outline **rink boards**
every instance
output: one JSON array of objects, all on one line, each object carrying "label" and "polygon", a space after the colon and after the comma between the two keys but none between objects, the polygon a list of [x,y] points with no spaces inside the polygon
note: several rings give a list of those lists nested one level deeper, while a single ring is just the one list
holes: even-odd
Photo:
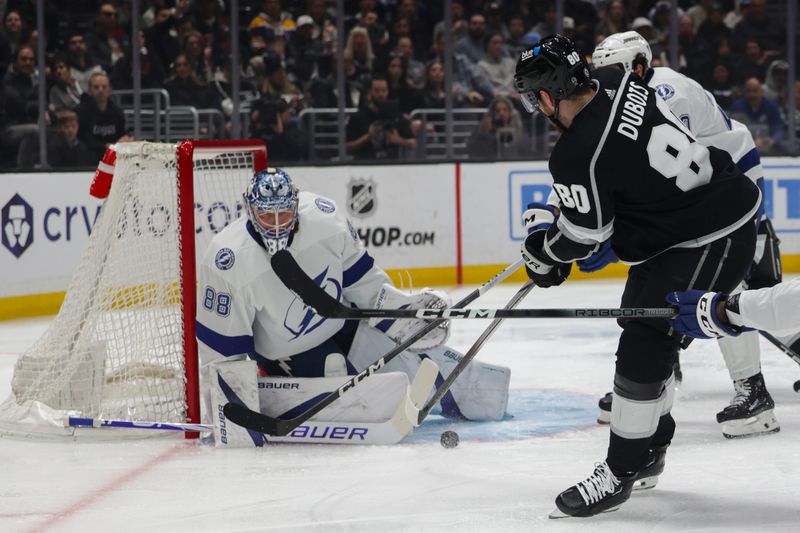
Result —
[{"label": "rink boards", "polygon": [[[551,178],[545,161],[530,162],[361,165],[310,167],[296,166],[289,169],[301,188],[332,198],[347,215],[377,262],[391,274],[396,284],[404,286],[442,285],[483,282],[502,266],[517,259],[524,232],[520,217],[528,201],[544,201],[550,189]],[[93,172],[53,173],[4,174],[0,187],[0,270],[3,274],[0,286],[0,319],[56,312],[94,224],[101,202],[87,195]],[[785,271],[800,272],[800,158],[767,158],[763,161],[765,170],[765,205],[780,238]],[[196,233],[218,233],[223,224],[209,222],[238,209],[229,199],[211,200],[196,209]],[[592,277],[611,277],[624,275],[624,266],[613,265]],[[163,228],[152,228],[155,235]],[[586,277],[575,271],[574,277]]]}]

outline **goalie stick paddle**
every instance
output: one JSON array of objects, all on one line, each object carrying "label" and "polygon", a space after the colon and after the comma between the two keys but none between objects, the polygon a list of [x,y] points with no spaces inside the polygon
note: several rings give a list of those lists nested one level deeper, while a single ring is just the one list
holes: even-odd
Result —
[{"label": "goalie stick paddle", "polygon": [[[433,395],[419,412],[418,417],[417,425],[421,424],[433,408],[447,392],[469,363],[474,359],[478,352],[492,335],[502,322],[503,318],[496,318],[491,323],[470,348],[439,387],[435,391]],[[518,291],[506,305],[503,309],[513,309],[524,299],[535,286],[533,281],[529,279]]]},{"label": "goalie stick paddle", "polygon": [[181,423],[171,423],[109,419],[94,418],[67,416],[64,420],[64,426],[80,428],[82,427],[103,428],[109,427],[154,430],[180,431],[189,432],[212,432],[212,425],[201,424]]},{"label": "goalie stick paddle", "polygon": [[275,254],[272,259],[272,267],[282,282],[320,315],[327,318],[351,320],[359,320],[375,318],[388,319],[414,318],[419,319],[483,319],[506,318],[670,318],[676,315],[676,311],[673,307],[655,308],[592,308],[570,309],[485,309],[478,308],[466,309],[460,307],[467,304],[460,302],[451,308],[439,309],[361,309],[348,307],[327,293],[307,275],[288,252],[282,251]]},{"label": "goalie stick paddle", "polygon": [[[297,417],[290,419],[281,419],[267,416],[237,404],[227,403],[222,411],[229,420],[240,426],[273,436],[284,436],[341,397],[345,392],[376,372],[390,361],[439,325],[444,319],[433,319],[407,339],[385,354],[358,374]],[[298,278],[308,278],[296,262],[290,252],[281,249],[272,258],[272,266],[278,276],[287,287],[296,292],[293,286]],[[519,259],[459,301],[456,305],[461,306],[467,305],[501,282],[523,266],[523,260]],[[310,304],[298,294],[306,304]]]}]

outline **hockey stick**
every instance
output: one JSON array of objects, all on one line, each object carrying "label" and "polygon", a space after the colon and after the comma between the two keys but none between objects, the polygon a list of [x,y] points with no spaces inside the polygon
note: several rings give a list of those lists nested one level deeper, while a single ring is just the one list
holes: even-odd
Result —
[{"label": "hockey stick", "polygon": [[[297,417],[290,419],[281,419],[267,416],[249,409],[243,406],[229,403],[224,406],[223,411],[226,417],[236,424],[268,435],[279,436],[286,435],[301,424],[305,422],[342,396],[345,392],[380,369],[397,356],[438,326],[444,319],[436,319],[431,321],[414,334],[381,357],[358,374],[347,381],[335,391],[329,394],[319,402]],[[511,275],[525,263],[520,259],[471,292],[455,305],[461,306],[467,305]],[[276,253],[272,259],[273,269],[276,264],[275,258],[287,256],[296,269],[302,271],[288,251],[283,250]],[[276,269],[278,275],[287,287],[291,288],[280,272]]]},{"label": "hockey stick", "polygon": [[436,379],[439,375],[439,368],[431,359],[424,359],[421,364],[414,378],[407,388],[407,393],[398,405],[392,417],[384,422],[349,422],[337,420],[331,421],[306,421],[285,436],[267,435],[267,442],[284,443],[301,443],[387,445],[399,442],[413,431],[417,424],[418,413],[434,386]]},{"label": "hockey stick", "polygon": [[[464,355],[445,380],[436,390],[431,398],[419,412],[418,417],[417,425],[421,424],[428,415],[432,409],[448,391],[454,382],[472,360],[498,327],[503,320],[502,318],[496,318],[492,322]],[[513,309],[524,299],[535,286],[533,281],[529,279],[519,290],[506,305],[504,309]]]},{"label": "hockey stick", "polygon": [[[800,355],[773,335],[763,330],[759,330],[760,334],[777,348],[783,352],[800,366]],[[793,389],[796,392],[800,392],[800,380],[794,382]]]},{"label": "hockey stick", "polygon": [[208,432],[212,431],[212,426],[203,424],[175,423],[170,423],[122,420],[78,417],[69,416],[64,419],[64,427],[89,427],[98,428],[105,427],[128,428],[158,430],[165,430],[191,432]]},{"label": "hockey stick", "polygon": [[759,333],[766,339],[776,347],[783,352],[793,360],[800,366],[800,355],[773,335],[763,330],[759,330]]},{"label": "hockey stick", "polygon": [[572,309],[482,309],[478,308],[466,309],[460,308],[467,303],[461,301],[451,308],[437,309],[365,309],[351,308],[341,303],[318,286],[301,268],[290,253],[283,251],[273,255],[271,262],[274,270],[283,283],[319,314],[323,317],[350,320],[360,320],[373,318],[392,319],[410,318],[425,319],[456,319],[529,318],[670,318],[676,315],[676,310],[670,307],[660,308],[594,308]]}]

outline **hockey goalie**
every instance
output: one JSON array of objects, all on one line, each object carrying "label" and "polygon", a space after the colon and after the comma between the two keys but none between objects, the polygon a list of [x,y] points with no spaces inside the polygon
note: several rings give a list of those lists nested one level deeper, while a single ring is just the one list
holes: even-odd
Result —
[{"label": "hockey goalie", "polygon": [[[234,402],[272,417],[295,418],[342,384],[346,377],[358,373],[425,325],[421,320],[374,320],[359,322],[322,318],[286,288],[273,271],[269,259],[279,250],[286,249],[323,290],[346,304],[363,308],[442,307],[450,304],[442,292],[426,289],[411,295],[397,289],[365,250],[355,229],[332,201],[309,192],[299,192],[288,173],[281,169],[270,168],[255,173],[244,192],[245,214],[213,238],[198,267],[197,334],[206,420],[212,420],[216,446],[259,446],[268,441],[312,442],[352,444],[387,444],[399,441],[416,426],[416,412],[463,356],[444,345],[449,335],[449,323],[442,323],[385,366],[382,371],[348,390],[335,402],[284,437],[271,437],[237,425],[224,417],[223,406]],[[470,364],[439,403],[442,416],[470,420],[500,420],[506,412],[510,369],[476,361]]]}]

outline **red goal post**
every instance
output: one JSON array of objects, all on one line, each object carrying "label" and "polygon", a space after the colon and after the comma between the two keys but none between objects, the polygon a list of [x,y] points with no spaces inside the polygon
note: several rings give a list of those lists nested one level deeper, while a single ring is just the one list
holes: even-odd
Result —
[{"label": "red goal post", "polygon": [[[112,165],[101,165],[97,172],[113,171],[110,188],[58,314],[43,335],[16,361],[11,396],[0,405],[0,431],[13,434],[69,436],[94,432],[90,429],[64,428],[65,416],[173,423],[200,423],[199,373],[195,327],[197,261],[213,235],[242,214],[242,191],[253,172],[267,167],[267,152],[263,141],[239,140],[223,141],[187,140],[176,145],[140,142],[115,144]],[[104,429],[93,433],[128,435],[134,430]]]}]

